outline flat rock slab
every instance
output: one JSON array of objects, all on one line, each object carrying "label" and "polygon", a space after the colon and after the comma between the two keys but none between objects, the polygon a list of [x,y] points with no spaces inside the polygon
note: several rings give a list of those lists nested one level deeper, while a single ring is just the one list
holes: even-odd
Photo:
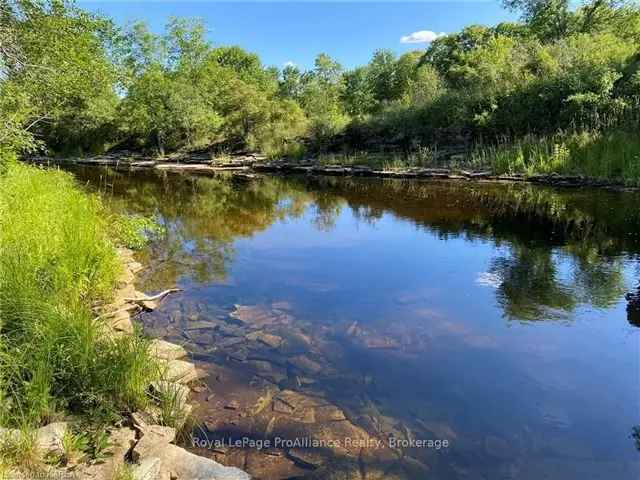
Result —
[{"label": "flat rock slab", "polygon": [[162,473],[162,463],[160,459],[156,457],[148,457],[141,460],[140,463],[132,468],[132,475],[134,480],[167,480],[170,478],[168,474],[164,475]]},{"label": "flat rock slab", "polygon": [[174,359],[176,360],[164,361],[165,365],[165,380],[171,382],[177,382],[183,384],[187,384],[198,379],[200,376],[194,364],[182,360]]},{"label": "flat rock slab", "polygon": [[[169,478],[180,480],[250,480],[250,476],[245,472],[237,468],[224,466],[210,459],[200,457],[170,443],[175,438],[175,429],[153,425],[144,428],[143,435],[134,448],[134,456],[141,466],[146,462],[151,464],[156,461],[145,460],[153,458],[160,461],[160,476],[155,478],[165,478],[164,475],[168,473]],[[150,464],[146,471],[152,470]]]},{"label": "flat rock slab", "polygon": [[280,347],[283,341],[282,337],[261,331],[251,332],[253,333],[248,334],[246,338],[251,341],[258,341],[272,348],[276,348]]},{"label": "flat rock slab", "polygon": [[149,352],[153,357],[167,361],[176,360],[187,356],[187,352],[182,346],[158,339],[155,339],[150,342]]},{"label": "flat rock slab", "polygon": [[235,305],[235,310],[229,315],[237,320],[247,325],[260,328],[266,325],[287,325],[291,323],[293,319],[290,315],[277,309],[273,309],[266,306],[258,305],[249,306],[243,305]]}]

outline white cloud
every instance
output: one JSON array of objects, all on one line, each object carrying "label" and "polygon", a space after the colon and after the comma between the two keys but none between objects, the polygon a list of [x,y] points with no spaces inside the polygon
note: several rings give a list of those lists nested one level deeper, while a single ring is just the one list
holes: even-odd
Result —
[{"label": "white cloud", "polygon": [[297,67],[297,64],[295,62],[291,61],[288,61],[283,64],[283,66],[284,68],[289,67]]},{"label": "white cloud", "polygon": [[438,33],[428,30],[424,30],[420,31],[417,31],[401,37],[400,42],[404,44],[425,43],[430,43],[439,38],[446,35],[444,32]]}]

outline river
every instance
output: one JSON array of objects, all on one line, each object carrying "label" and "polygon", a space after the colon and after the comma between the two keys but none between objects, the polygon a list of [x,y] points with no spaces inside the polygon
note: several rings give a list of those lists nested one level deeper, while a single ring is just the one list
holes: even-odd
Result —
[{"label": "river", "polygon": [[[184,290],[141,318],[146,333],[183,344],[209,376],[195,394],[197,425],[190,441],[195,451],[244,468],[258,478],[459,479],[640,479],[640,457],[631,434],[640,422],[639,323],[626,312],[625,292],[636,290],[640,276],[640,194],[584,189],[554,189],[526,185],[304,177],[214,177],[94,169],[75,170],[77,177],[99,191],[116,211],[154,216],[167,232],[138,256],[149,266],[141,276],[138,289],[152,292],[177,285]],[[283,443],[297,439],[316,440],[314,445]],[[218,447],[197,441],[218,439]]]}]

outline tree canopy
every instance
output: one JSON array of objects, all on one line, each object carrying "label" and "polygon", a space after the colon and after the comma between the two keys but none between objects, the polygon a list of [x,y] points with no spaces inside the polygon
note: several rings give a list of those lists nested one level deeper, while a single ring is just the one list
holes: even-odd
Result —
[{"label": "tree canopy", "polygon": [[611,0],[589,0],[573,10],[567,0],[504,0],[504,6],[520,13],[521,21],[490,26],[472,25],[434,40],[427,48],[400,55],[388,50],[377,50],[367,64],[346,70],[327,53],[319,53],[312,69],[305,71],[292,64],[280,69],[263,65],[258,56],[239,47],[215,45],[208,39],[205,25],[195,20],[171,18],[162,34],[155,34],[143,22],[120,27],[109,19],[86,12],[65,0],[6,0],[0,4],[0,148],[21,151],[45,150],[53,154],[90,153],[116,148],[144,149],[159,152],[205,147],[228,151],[256,149],[275,157],[342,148],[363,149],[379,148],[381,142],[402,149],[431,144],[458,131],[484,141],[533,133],[554,133],[560,129],[611,127],[640,116],[640,10],[637,3]]}]

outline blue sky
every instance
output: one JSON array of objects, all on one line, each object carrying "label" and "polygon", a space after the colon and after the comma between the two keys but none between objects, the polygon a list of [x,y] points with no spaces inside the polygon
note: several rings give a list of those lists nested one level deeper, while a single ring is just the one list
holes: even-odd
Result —
[{"label": "blue sky", "polygon": [[329,54],[348,68],[367,62],[376,49],[387,48],[401,53],[414,49],[425,48],[426,43],[401,43],[401,37],[408,37],[405,41],[429,38],[432,33],[453,32],[469,24],[493,24],[515,18],[513,14],[503,10],[497,0],[397,2],[331,1],[322,3],[305,1],[293,2],[275,1],[234,2],[194,1],[151,1],[96,0],[77,2],[81,7],[110,15],[121,25],[134,20],[146,20],[153,30],[160,32],[169,16],[200,17],[208,27],[208,38],[216,44],[237,45],[259,54],[265,64],[281,67],[287,62],[292,62],[304,68],[312,67],[315,54],[322,52]]}]

